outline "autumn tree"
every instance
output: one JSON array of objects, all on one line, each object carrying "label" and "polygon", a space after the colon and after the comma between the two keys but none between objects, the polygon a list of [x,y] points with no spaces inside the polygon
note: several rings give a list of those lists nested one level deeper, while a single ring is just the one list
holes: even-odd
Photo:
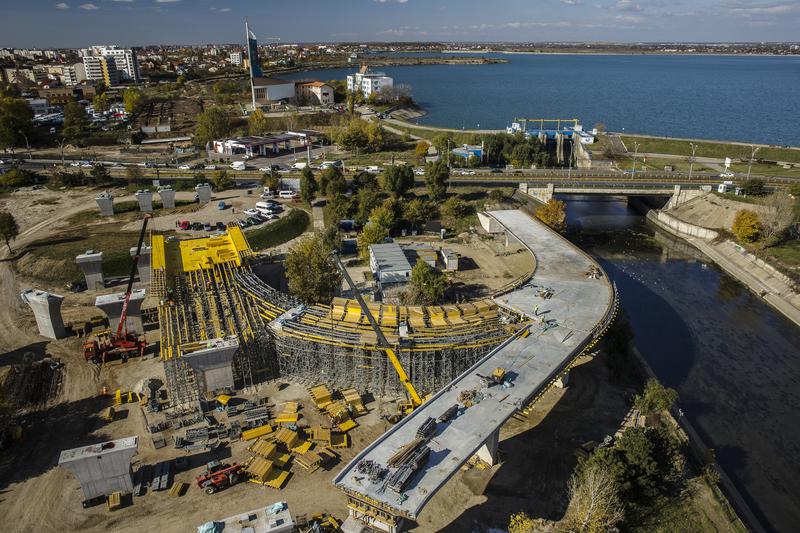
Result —
[{"label": "autumn tree", "polygon": [[363,227],[367,222],[372,211],[381,204],[381,198],[377,191],[377,190],[369,188],[361,188],[355,196],[357,205],[355,217],[356,224]]},{"label": "autumn tree", "polygon": [[417,144],[415,148],[415,155],[418,160],[423,161],[427,155],[429,147],[429,143],[424,140],[420,140]]},{"label": "autumn tree", "polygon": [[231,126],[229,116],[222,108],[214,106],[208,108],[197,116],[194,141],[195,145],[200,146],[205,146],[208,142],[228,136],[231,130]]},{"label": "autumn tree", "polygon": [[330,240],[322,233],[317,233],[312,236],[304,238],[291,249],[285,260],[286,276],[290,292],[306,304],[320,303],[329,304],[336,293],[340,288],[342,280],[341,274],[330,256]]},{"label": "autumn tree", "polygon": [[302,200],[310,205],[316,197],[318,189],[318,185],[312,170],[308,167],[305,167],[302,171],[300,181],[300,196]]},{"label": "autumn tree", "polygon": [[761,231],[760,236],[766,247],[779,241],[785,231],[796,219],[795,210],[795,201],[788,194],[782,193],[775,193],[761,199],[760,203],[767,208],[761,214]]},{"label": "autumn tree", "polygon": [[265,172],[262,177],[262,184],[270,189],[273,193],[280,188],[280,178],[277,172],[271,171],[269,172]]},{"label": "autumn tree", "polygon": [[33,112],[24,99],[15,97],[0,97],[0,148],[8,148],[12,149],[24,141],[24,135],[30,135],[33,125],[32,121],[33,117]]},{"label": "autumn tree", "polygon": [[408,165],[403,164],[388,167],[385,171],[383,177],[385,190],[391,194],[396,198],[404,196],[409,189],[414,186],[414,176],[413,169]]},{"label": "autumn tree", "polygon": [[452,196],[443,203],[441,210],[442,220],[447,227],[454,228],[460,219],[467,215],[470,207],[462,200],[456,196]]},{"label": "autumn tree", "polygon": [[262,111],[261,109],[257,109],[247,118],[248,126],[248,131],[250,135],[262,135],[268,131],[269,131],[269,121]]},{"label": "autumn tree", "polygon": [[369,123],[366,129],[367,139],[367,147],[372,152],[378,152],[384,148],[386,141],[383,127],[378,123]]},{"label": "autumn tree", "polygon": [[215,191],[221,191],[226,189],[230,187],[233,181],[230,177],[227,170],[223,170],[215,171],[211,178],[211,182]]},{"label": "autumn tree", "polygon": [[132,88],[128,88],[123,91],[122,97],[126,113],[133,114],[138,112],[144,101],[143,94],[138,89]]},{"label": "autumn tree", "polygon": [[101,94],[98,94],[93,98],[92,103],[95,112],[107,112],[110,108],[110,103],[108,95],[105,93]]},{"label": "autumn tree", "polygon": [[448,166],[440,160],[426,165],[425,174],[425,178],[428,190],[431,198],[437,201],[443,199],[446,193],[448,180],[450,176]]},{"label": "autumn tree", "polygon": [[404,216],[412,225],[412,229],[418,229],[423,228],[428,221],[434,216],[435,208],[430,203],[416,197],[415,199],[403,204],[403,212]]},{"label": "autumn tree", "polygon": [[411,305],[431,305],[439,303],[443,300],[447,285],[447,281],[445,276],[420,258],[412,269],[409,283],[401,298],[404,304]]},{"label": "autumn tree", "polygon": [[375,244],[381,243],[389,234],[388,229],[376,223],[368,221],[367,225],[363,228],[362,232],[358,235],[357,244],[360,258],[365,261],[369,260],[369,246]]},{"label": "autumn tree", "polygon": [[10,244],[19,234],[19,227],[15,219],[12,214],[6,211],[0,211],[0,233],[6,244],[10,253],[11,251]]},{"label": "autumn tree", "polygon": [[654,414],[670,410],[678,398],[677,392],[673,389],[663,386],[657,379],[650,379],[646,382],[643,394],[635,396],[634,403],[635,406],[643,415]]},{"label": "autumn tree", "polygon": [[761,224],[758,214],[751,210],[744,209],[737,212],[734,219],[732,227],[732,231],[739,241],[745,243],[752,243],[758,240],[761,230]]},{"label": "autumn tree", "polygon": [[85,135],[88,129],[89,125],[85,110],[77,101],[71,101],[64,106],[64,120],[62,134],[68,139],[72,141],[79,139]]},{"label": "autumn tree", "polygon": [[619,485],[611,474],[599,464],[592,464],[573,475],[568,484],[570,501],[562,523],[566,531],[578,533],[602,533],[615,530],[617,525],[624,519],[624,507],[619,494]]},{"label": "autumn tree", "polygon": [[562,201],[554,199],[550,199],[547,203],[537,208],[535,215],[538,219],[556,231],[563,232],[566,228],[566,204]]}]

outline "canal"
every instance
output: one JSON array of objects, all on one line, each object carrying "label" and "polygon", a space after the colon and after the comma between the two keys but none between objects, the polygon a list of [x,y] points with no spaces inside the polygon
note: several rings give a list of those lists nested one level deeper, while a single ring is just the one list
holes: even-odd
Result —
[{"label": "canal", "polygon": [[680,392],[679,405],[706,443],[715,450],[718,463],[725,469],[768,531],[795,532],[800,519],[800,363],[800,329],[710,262],[699,251],[646,224],[645,218],[628,207],[624,199],[588,197],[566,197],[568,213],[568,238],[598,259],[618,287],[622,306],[630,320],[636,345],[662,382]]}]

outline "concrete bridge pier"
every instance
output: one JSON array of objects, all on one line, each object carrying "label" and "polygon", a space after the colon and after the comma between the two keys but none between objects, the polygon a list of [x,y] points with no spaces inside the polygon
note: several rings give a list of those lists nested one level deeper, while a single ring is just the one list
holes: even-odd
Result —
[{"label": "concrete bridge pier", "polygon": [[199,203],[206,203],[210,202],[211,198],[211,188],[210,184],[207,183],[203,184],[199,184],[194,187],[196,191]]},{"label": "concrete bridge pier", "polygon": [[64,297],[62,296],[43,291],[31,289],[25,289],[21,294],[22,300],[30,306],[34,313],[37,325],[40,335],[54,339],[62,338],[66,336],[66,330],[63,322],[60,308]]},{"label": "concrete bridge pier", "polygon": [[198,390],[201,397],[207,392],[219,389],[234,387],[233,364],[233,357],[240,347],[237,337],[219,338],[199,343],[196,350],[182,352],[181,357],[192,369],[198,386]]},{"label": "concrete bridge pier", "polygon": [[476,454],[479,459],[491,466],[493,466],[497,463],[498,459],[499,435],[499,428],[492,432]]},{"label": "concrete bridge pier", "polygon": [[556,387],[563,389],[567,387],[569,383],[570,377],[570,372],[568,371],[559,376],[559,377],[554,383]]},{"label": "concrete bridge pier", "polygon": [[171,209],[175,208],[175,190],[168,186],[162,186],[158,191],[161,202],[163,208],[167,209]]},{"label": "concrete bridge pier", "polygon": [[102,216],[114,216],[113,198],[113,194],[108,191],[104,191],[98,195],[95,199],[97,203],[100,210]]},{"label": "concrete bridge pier", "polygon": [[[151,257],[152,247],[143,245],[141,249],[140,256],[137,266],[138,275],[141,283],[150,283],[151,265]],[[133,247],[129,249],[131,257],[135,257],[137,248]]]},{"label": "concrete bridge pier", "polygon": [[62,451],[59,460],[59,465],[72,473],[80,483],[83,494],[86,500],[101,496],[108,495],[114,492],[131,493],[134,489],[132,476],[131,461],[138,451],[138,437],[134,436],[111,441]]},{"label": "concrete bridge pier", "polygon": [[152,199],[153,195],[152,192],[146,189],[136,191],[135,196],[139,204],[140,211],[145,212],[153,212]]},{"label": "concrete bridge pier", "polygon": [[103,253],[98,251],[88,250],[86,253],[76,256],[76,262],[83,272],[88,290],[99,290],[105,287],[102,269],[102,261]]},{"label": "concrete bridge pier", "polygon": [[519,190],[523,193],[537,200],[542,203],[547,203],[554,197],[554,189],[555,187],[553,183],[549,183],[544,187],[532,187],[526,183],[520,183]]},{"label": "concrete bridge pier", "polygon": [[[107,295],[103,295],[96,297],[95,306],[102,310],[108,316],[110,331],[116,331],[120,321],[125,297],[125,293],[115,293]],[[145,296],[145,289],[136,289],[132,291],[127,311],[126,323],[127,331],[133,334],[140,334],[144,332],[141,314],[141,306]]]}]

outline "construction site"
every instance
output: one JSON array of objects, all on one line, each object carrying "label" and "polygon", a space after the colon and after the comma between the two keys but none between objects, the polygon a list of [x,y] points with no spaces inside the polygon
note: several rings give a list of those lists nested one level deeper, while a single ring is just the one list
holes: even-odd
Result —
[{"label": "construction site", "polygon": [[[25,494],[51,493],[68,529],[138,531],[143,520],[165,531],[181,531],[228,520],[271,523],[277,515],[290,517],[293,530],[428,530],[421,509],[432,498],[460,468],[491,476],[496,469],[499,426],[533,426],[542,420],[532,409],[536,401],[553,405],[573,366],[585,360],[616,313],[616,295],[597,265],[519,210],[482,216],[483,232],[503,245],[526,250],[526,267],[494,296],[469,302],[432,306],[409,306],[366,301],[337,256],[337,262],[349,286],[328,305],[304,305],[257,274],[273,257],[253,252],[242,229],[234,223],[210,236],[188,237],[147,229],[151,214],[139,221],[139,242],[131,251],[131,275],[112,283],[103,278],[102,251],[89,250],[75,258],[89,289],[61,312],[62,296],[43,290],[23,290],[14,283],[4,283],[4,297],[20,300],[34,312],[21,323],[9,313],[2,315],[10,330],[26,329],[27,346],[4,345],[21,355],[4,379],[4,392],[18,398],[20,441],[49,433],[55,420],[64,420],[65,430],[52,444],[35,439],[23,455],[40,466],[9,475],[12,496],[1,505],[14,517],[24,508]],[[448,468],[435,468],[441,451],[430,443],[435,435],[449,443]],[[37,517],[18,530],[53,529],[52,517]],[[553,354],[535,358],[519,355],[533,342],[544,355],[553,341]],[[173,505],[184,507],[192,501],[191,525],[174,514]],[[84,319],[92,303],[106,315]],[[383,488],[376,491],[357,479],[366,476]],[[60,445],[58,461],[40,459]],[[8,474],[13,454],[1,466]],[[552,248],[552,255],[536,249],[538,245]],[[579,309],[572,304],[582,297],[585,304]]]}]

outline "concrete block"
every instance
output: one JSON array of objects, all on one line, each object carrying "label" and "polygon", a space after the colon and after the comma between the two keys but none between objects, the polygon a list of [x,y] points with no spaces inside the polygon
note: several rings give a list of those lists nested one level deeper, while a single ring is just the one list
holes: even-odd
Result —
[{"label": "concrete block", "polygon": [[194,187],[198,196],[198,201],[201,203],[207,203],[211,201],[211,194],[212,190],[210,184],[207,183],[203,184],[199,184]]},{"label": "concrete block", "polygon": [[499,429],[492,432],[476,454],[481,460],[492,466],[496,463],[498,459],[497,452],[499,444]]},{"label": "concrete block", "polygon": [[102,269],[102,252],[91,250],[88,251],[76,257],[76,262],[83,272],[88,290],[98,290],[105,287]]},{"label": "concrete block", "polygon": [[43,291],[31,289],[25,289],[21,294],[22,300],[30,306],[35,316],[40,335],[54,339],[62,338],[66,336],[66,330],[63,323],[60,309],[64,297]]},{"label": "concrete block", "polygon": [[95,198],[99,208],[102,216],[114,216],[113,199],[113,194],[108,191],[104,191]]},{"label": "concrete block", "polygon": [[570,377],[570,372],[568,371],[560,376],[555,382],[555,386],[558,388],[564,389],[568,386]]},{"label": "concrete block", "polygon": [[198,349],[190,351],[182,351],[181,357],[192,369],[201,395],[208,391],[234,386],[233,369],[233,357],[239,347],[238,339],[234,337],[228,338],[219,338],[200,343]]},{"label": "concrete block", "polygon": [[134,436],[82,447],[61,451],[58,465],[68,470],[77,478],[81,485],[85,499],[108,495],[114,492],[131,493],[133,489],[131,459],[138,453],[138,437]]},{"label": "concrete block", "polygon": [[[149,283],[151,275],[151,257],[152,247],[143,245],[141,249],[139,261],[137,267],[139,278],[142,283]],[[136,253],[136,246],[129,249],[131,257],[134,257]]]},{"label": "concrete block", "polygon": [[139,204],[140,211],[145,212],[153,212],[152,199],[153,195],[151,191],[145,189],[145,190],[136,191],[135,196]]},{"label": "concrete block", "polygon": [[[96,297],[95,306],[102,310],[108,317],[111,331],[116,331],[121,317],[125,297],[125,293],[115,293],[107,295],[103,295]],[[143,289],[137,289],[132,291],[131,297],[128,306],[126,324],[128,333],[139,334],[144,333],[141,315],[141,305],[144,299],[146,291]]]},{"label": "concrete block", "polygon": [[167,209],[171,209],[175,207],[175,191],[168,187],[161,187],[158,192],[163,208]]}]

